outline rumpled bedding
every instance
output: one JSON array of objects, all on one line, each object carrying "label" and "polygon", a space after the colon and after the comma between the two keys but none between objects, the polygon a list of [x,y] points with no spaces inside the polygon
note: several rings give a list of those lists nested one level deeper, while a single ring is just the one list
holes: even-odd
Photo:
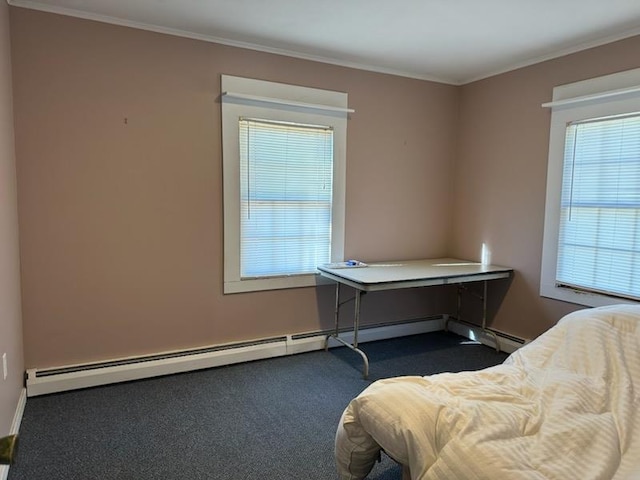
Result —
[{"label": "rumpled bedding", "polygon": [[548,331],[512,354],[503,364],[479,371],[392,378],[374,382],[349,404],[342,416],[336,434],[335,452],[338,472],[342,480],[364,479],[370,471],[382,449],[396,461],[408,467],[412,480],[455,479],[617,479],[640,479],[640,305],[618,305],[581,310],[567,315]]}]

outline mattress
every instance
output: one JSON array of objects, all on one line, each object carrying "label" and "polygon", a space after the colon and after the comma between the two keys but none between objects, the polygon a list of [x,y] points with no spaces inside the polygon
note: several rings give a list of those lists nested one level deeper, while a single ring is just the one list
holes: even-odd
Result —
[{"label": "mattress", "polygon": [[343,414],[336,433],[336,462],[342,480],[364,479],[382,450],[408,468],[412,479],[420,480],[435,479],[640,479],[640,305],[617,305],[577,311],[566,316],[540,337],[512,354],[503,364],[479,371],[393,378],[376,381],[350,402]]}]

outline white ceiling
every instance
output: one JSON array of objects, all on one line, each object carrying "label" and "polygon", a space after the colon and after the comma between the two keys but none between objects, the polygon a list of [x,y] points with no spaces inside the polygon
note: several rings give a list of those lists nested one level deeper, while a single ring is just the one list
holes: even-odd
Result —
[{"label": "white ceiling", "polygon": [[640,0],[281,0],[7,0],[12,5],[64,14],[173,34],[357,68],[455,84],[461,84],[640,33]]}]

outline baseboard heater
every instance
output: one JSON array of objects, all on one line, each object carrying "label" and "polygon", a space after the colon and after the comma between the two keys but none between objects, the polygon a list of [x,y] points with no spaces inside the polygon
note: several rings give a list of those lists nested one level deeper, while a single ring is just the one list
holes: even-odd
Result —
[{"label": "baseboard heater", "polygon": [[[125,358],[87,364],[41,369],[35,368],[26,370],[26,385],[28,397],[77,389],[185,372],[256,360],[289,355],[323,349],[326,336],[330,331],[314,332],[280,336],[247,342],[232,343],[182,351],[174,351],[153,355]],[[400,323],[379,324],[360,328],[358,337],[359,343],[443,330],[445,317],[440,315],[432,317],[411,320]],[[351,341],[353,334],[345,330],[340,336],[347,341]],[[328,347],[343,346],[338,342],[330,339]]]},{"label": "baseboard heater", "polygon": [[[491,347],[496,348],[505,353],[511,353],[530,342],[530,340],[521,338],[493,328],[488,329],[491,333],[483,331],[482,327],[469,324],[470,323],[458,323],[455,320],[448,324],[448,330],[452,332]],[[495,345],[497,340],[500,345]]]}]

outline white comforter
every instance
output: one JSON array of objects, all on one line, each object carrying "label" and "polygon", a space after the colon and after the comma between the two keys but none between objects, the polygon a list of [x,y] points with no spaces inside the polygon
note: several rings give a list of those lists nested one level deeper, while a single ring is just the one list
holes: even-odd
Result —
[{"label": "white comforter", "polygon": [[424,377],[399,377],[375,382],[351,402],[343,414],[336,435],[336,459],[341,480],[364,479],[372,467],[381,448],[398,462],[408,467],[413,480],[440,479],[640,479],[640,306],[619,305],[578,311],[564,317],[558,324],[534,341],[513,354],[501,365],[475,372],[446,373]]}]

